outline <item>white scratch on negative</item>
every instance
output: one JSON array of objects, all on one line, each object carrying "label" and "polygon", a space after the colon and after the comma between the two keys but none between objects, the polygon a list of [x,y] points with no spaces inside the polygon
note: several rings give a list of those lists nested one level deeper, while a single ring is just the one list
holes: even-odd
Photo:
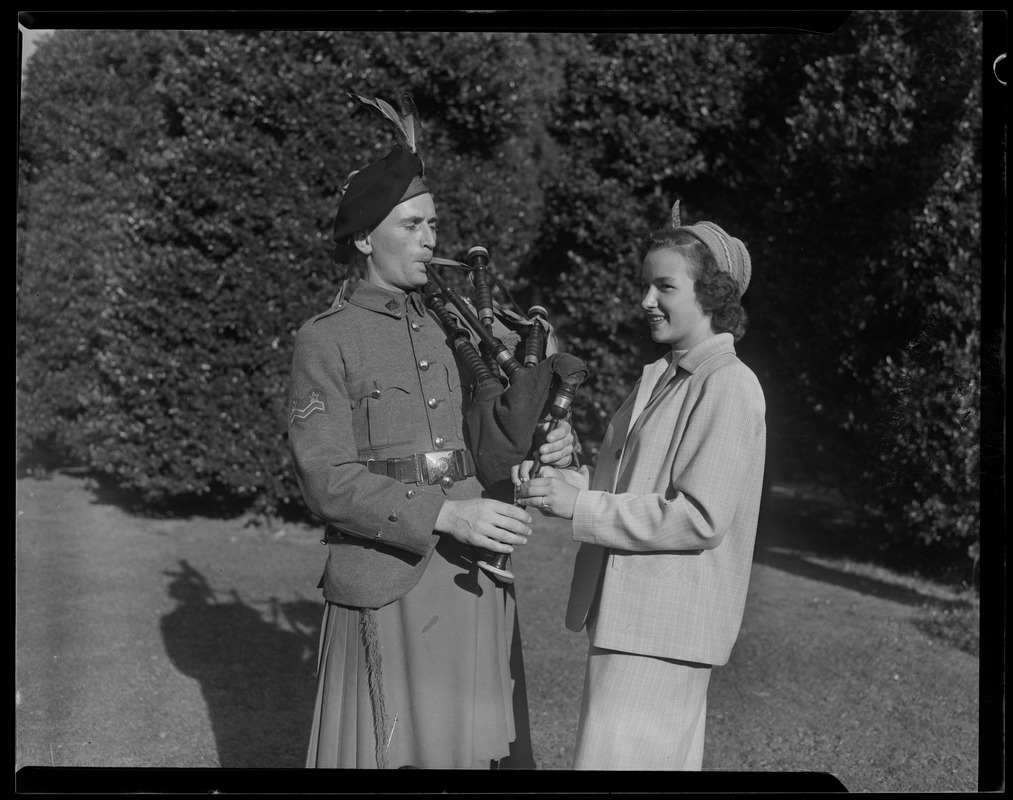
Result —
[{"label": "white scratch on negative", "polygon": [[391,742],[398,718],[398,714],[396,713],[388,739],[386,746],[388,749]]}]

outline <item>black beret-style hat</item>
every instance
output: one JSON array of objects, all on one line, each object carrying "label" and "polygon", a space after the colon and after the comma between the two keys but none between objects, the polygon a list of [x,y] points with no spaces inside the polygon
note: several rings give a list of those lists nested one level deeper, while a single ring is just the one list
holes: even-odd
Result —
[{"label": "black beret-style hat", "polygon": [[[383,221],[395,206],[412,196],[428,191],[421,182],[423,162],[417,155],[401,147],[394,147],[386,157],[360,170],[351,178],[340,202],[335,220],[333,238],[337,248],[337,254],[346,249],[341,245],[351,245],[354,234],[360,231],[371,229]],[[414,183],[414,192],[408,192]]]}]

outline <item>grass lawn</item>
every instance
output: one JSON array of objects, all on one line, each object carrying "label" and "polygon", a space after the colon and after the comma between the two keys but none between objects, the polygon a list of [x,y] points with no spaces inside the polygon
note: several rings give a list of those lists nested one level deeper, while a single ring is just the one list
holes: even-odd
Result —
[{"label": "grass lawn", "polygon": [[[199,518],[157,519],[134,515],[82,478],[57,475],[48,480],[17,480],[16,766],[299,768],[304,760],[312,708],[321,601],[316,585],[326,556],[316,529],[296,525],[273,531],[230,520]],[[897,574],[854,555],[815,516],[796,513],[786,503],[760,534],[742,631],[729,664],[715,670],[709,695],[705,770],[764,773],[829,772],[850,791],[977,791],[979,758],[990,767],[997,739],[979,735],[979,681],[992,693],[990,661],[979,679],[977,596]],[[586,636],[567,631],[562,623],[575,548],[567,523],[539,518],[531,541],[514,559],[535,757],[544,782],[570,765],[583,676]],[[981,709],[994,718],[1002,698]]]}]

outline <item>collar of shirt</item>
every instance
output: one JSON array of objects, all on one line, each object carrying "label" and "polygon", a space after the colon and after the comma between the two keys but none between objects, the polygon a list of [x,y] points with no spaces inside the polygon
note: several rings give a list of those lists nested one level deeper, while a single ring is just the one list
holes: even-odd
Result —
[{"label": "collar of shirt", "polygon": [[688,372],[693,373],[706,361],[713,356],[729,352],[735,353],[734,338],[731,333],[723,332],[709,337],[692,348],[679,360],[678,367],[684,369]]},{"label": "collar of shirt", "polygon": [[414,309],[419,316],[424,316],[424,304],[419,292],[413,291],[407,294],[403,292],[389,290],[375,285],[363,280],[359,282],[353,294],[347,301],[363,308],[395,318],[401,318],[408,306]]},{"label": "collar of shirt", "polygon": [[645,366],[643,370],[629,423],[628,432],[632,429],[643,412],[661,393],[664,388],[670,384],[680,368],[692,374],[708,359],[716,355],[727,352],[734,352],[734,339],[731,333],[721,333],[710,337],[687,351],[671,351],[661,358]]},{"label": "collar of shirt", "polygon": [[660,368],[662,361],[666,362],[667,366],[662,374],[654,383],[650,401],[652,401],[676,374],[680,363],[680,359],[688,352],[684,350],[672,350],[660,360],[653,365],[654,369]]}]

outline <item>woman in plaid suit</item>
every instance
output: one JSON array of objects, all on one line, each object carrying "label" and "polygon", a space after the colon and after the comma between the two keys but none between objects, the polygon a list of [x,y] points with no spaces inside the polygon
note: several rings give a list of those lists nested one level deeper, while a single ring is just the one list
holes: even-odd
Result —
[{"label": "woman in plaid suit", "polygon": [[749,282],[752,264],[744,244],[710,222],[681,226],[676,203],[671,224],[647,239],[642,272],[643,296],[640,304],[654,340],[672,345],[670,354],[644,367],[641,378],[609,424],[595,469],[564,472],[545,468],[530,480],[530,461],[513,469],[519,504],[573,521],[573,538],[581,543],[575,564],[566,619],[568,629],[588,628],[589,648],[573,768],[577,769],[698,770],[702,767],[707,690],[712,668],[727,662],[740,627],[753,554],[765,459],[765,400],[756,376],[735,354],[734,343],[745,333],[746,315],[739,301]]}]

